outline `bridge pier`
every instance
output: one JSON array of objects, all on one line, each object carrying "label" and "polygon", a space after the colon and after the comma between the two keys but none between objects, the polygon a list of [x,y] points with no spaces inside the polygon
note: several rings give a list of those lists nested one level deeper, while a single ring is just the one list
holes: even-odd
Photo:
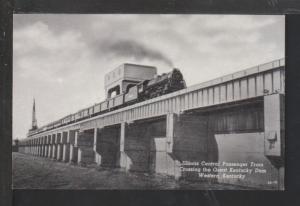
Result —
[{"label": "bridge pier", "polygon": [[85,130],[78,133],[77,143],[78,149],[78,164],[85,165],[95,163],[95,156],[93,146],[94,148],[94,129],[89,129],[91,130]]},{"label": "bridge pier", "polygon": [[[140,121],[138,122],[134,122],[130,124],[127,124],[122,127],[123,131],[122,132],[122,140],[124,139],[124,143],[122,142],[122,153],[121,164],[126,170],[133,171],[146,172],[150,172],[151,163],[150,150],[150,145],[151,137],[149,137],[149,133],[151,126],[154,123],[149,121],[149,122],[145,123]],[[161,120],[156,122],[161,125],[161,128],[165,126]],[[153,127],[151,131],[156,131]]]},{"label": "bridge pier", "polygon": [[54,143],[52,146],[52,155],[51,157],[54,161],[56,159],[57,151],[57,145]]},{"label": "bridge pier", "polygon": [[39,140],[39,145],[40,149],[39,156],[42,157],[43,157],[44,150],[43,137],[40,137]]},{"label": "bridge pier", "polygon": [[42,145],[44,149],[43,148],[43,152],[42,157],[46,157],[47,151],[46,152],[47,146],[47,136],[43,136],[43,141]]},{"label": "bridge pier", "polygon": [[39,138],[37,138],[35,143],[36,147],[35,145],[36,149],[36,153],[34,154],[37,156],[39,156],[40,150],[40,148],[39,145],[40,147],[39,142]]},{"label": "bridge pier", "polygon": [[39,139],[37,139],[36,146],[36,156],[40,156],[41,149],[40,146]]},{"label": "bridge pier", "polygon": [[43,153],[43,157],[47,157],[48,151],[47,152],[48,148],[47,141],[47,136],[44,136],[43,139],[43,145],[44,149]]},{"label": "bridge pier", "polygon": [[[186,173],[181,171],[181,163],[184,161],[196,162],[205,161],[216,161],[213,155],[209,155],[209,150],[214,151],[215,146],[209,135],[208,131],[207,122],[207,118],[205,115],[192,113],[188,114],[183,114],[179,115],[175,113],[171,113],[167,115],[166,124],[166,138],[164,139],[166,151],[165,158],[157,158],[158,163],[156,171],[160,173],[165,173],[172,176],[176,178],[183,177],[193,178],[197,178],[198,173],[194,172],[190,172]],[[161,151],[164,151],[162,147]],[[159,145],[157,143],[157,148]]]},{"label": "bridge pier", "polygon": [[57,134],[54,134],[54,141],[52,145],[52,159],[55,160],[57,159],[57,143],[56,142]]},{"label": "bridge pier", "polygon": [[125,140],[126,128],[128,125],[128,123],[124,122],[121,123],[120,138],[120,167],[122,168],[129,169],[129,165],[131,164],[131,161],[127,154],[126,155],[125,148]]},{"label": "bridge pier", "polygon": [[[264,145],[265,153],[266,157],[270,160],[271,164],[277,169],[278,184],[278,189],[284,190],[284,164],[285,132],[285,110],[284,112],[285,106],[284,95],[280,94],[271,94],[273,95],[268,95],[264,97],[264,124],[265,128],[264,137]],[[276,179],[276,177],[273,178]]]},{"label": "bridge pier", "polygon": [[166,118],[160,118],[156,119],[134,122],[129,124],[125,122],[121,124],[120,131],[120,166],[126,170],[133,171],[146,172],[155,173],[153,172],[162,173],[167,173],[162,171],[162,167],[166,166],[164,161],[162,164],[162,160],[167,160],[167,155],[165,146],[166,134]]},{"label": "bridge pier", "polygon": [[[69,131],[64,131],[62,135],[61,144],[62,149],[61,156],[61,160],[64,162],[68,162],[69,160],[69,156],[70,152],[69,147]],[[67,146],[68,144],[68,148]]]},{"label": "bridge pier", "polygon": [[52,134],[52,143],[51,141],[52,150],[51,159],[56,159],[56,153],[57,155],[56,146],[56,134]]},{"label": "bridge pier", "polygon": [[48,140],[48,153],[47,157],[50,158],[51,158],[52,152],[52,135],[48,135],[47,142]]},{"label": "bridge pier", "polygon": [[41,156],[42,149],[41,146],[41,139],[40,136],[37,140],[37,147],[38,149],[37,156]]},{"label": "bridge pier", "polygon": [[95,132],[94,140],[96,148],[93,149],[96,150],[95,154],[96,158],[96,162],[102,166],[107,167],[119,167],[120,165],[120,159],[119,161],[120,155],[120,128],[121,128],[120,124],[104,127]]},{"label": "bridge pier", "polygon": [[43,137],[43,142],[44,150],[43,157],[47,157],[48,151],[48,146],[47,137],[48,139],[47,135]]},{"label": "bridge pier", "polygon": [[49,144],[48,147],[48,158],[51,158],[52,156],[52,144]]},{"label": "bridge pier", "polygon": [[101,165],[101,162],[102,158],[98,150],[99,147],[101,147],[97,144],[99,144],[98,139],[98,138],[100,135],[100,133],[101,129],[97,128],[94,129],[94,134],[93,149],[95,157],[95,162],[97,165]]},{"label": "bridge pier", "polygon": [[63,145],[60,143],[58,143],[57,146],[57,160],[59,161],[63,160],[62,159]]},{"label": "bridge pier", "polygon": [[63,147],[62,146],[62,142],[61,144],[63,133],[61,132],[59,133],[57,133],[57,137],[56,141],[57,147],[57,154],[56,158],[59,162],[60,161],[62,160],[62,156],[63,150],[62,152]]},{"label": "bridge pier", "polygon": [[69,135],[70,147],[70,151],[69,162],[72,163],[77,163],[78,161],[78,151],[77,142],[78,134],[78,130],[71,130]]}]

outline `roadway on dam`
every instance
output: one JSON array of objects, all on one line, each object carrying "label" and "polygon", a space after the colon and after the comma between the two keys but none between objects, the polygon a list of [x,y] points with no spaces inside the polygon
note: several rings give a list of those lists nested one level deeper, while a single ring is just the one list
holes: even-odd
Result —
[{"label": "roadway on dam", "polygon": [[94,165],[86,167],[82,167],[77,165],[72,165],[45,158],[13,152],[12,155],[13,177],[13,189],[84,189],[145,189],[150,190],[163,189],[198,189],[202,190],[209,189],[251,189],[239,186],[220,184],[212,184],[200,182],[189,182],[182,180],[175,180],[174,178],[162,175],[142,173],[138,173],[126,172],[120,169],[101,168],[101,167]]}]

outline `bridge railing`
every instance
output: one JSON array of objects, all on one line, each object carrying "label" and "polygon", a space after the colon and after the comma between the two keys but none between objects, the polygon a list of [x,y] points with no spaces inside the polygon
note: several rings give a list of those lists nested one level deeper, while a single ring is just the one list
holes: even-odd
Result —
[{"label": "bridge railing", "polygon": [[193,85],[187,88],[188,92],[190,90],[199,89],[207,87],[210,87],[219,84],[234,80],[235,79],[246,77],[252,75],[274,69],[275,68],[284,67],[285,65],[285,58],[281,58],[273,61],[262,64],[240,71],[236,72],[220,77],[204,82],[199,84]]}]

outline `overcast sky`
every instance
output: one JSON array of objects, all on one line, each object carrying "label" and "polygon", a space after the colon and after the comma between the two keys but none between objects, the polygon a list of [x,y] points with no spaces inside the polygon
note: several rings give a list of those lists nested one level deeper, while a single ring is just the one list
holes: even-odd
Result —
[{"label": "overcast sky", "polygon": [[38,126],[45,124],[98,102],[103,101],[105,97],[104,90],[104,74],[125,62],[152,65],[158,67],[158,73],[168,72],[174,67],[179,68],[183,74],[188,86],[199,83],[262,63],[284,57],[284,16],[272,16],[188,15],[74,15],[50,14],[46,15],[28,14],[18,14],[14,16],[13,37],[13,138],[25,138],[28,130],[31,126],[31,120],[33,97],[35,97]]}]

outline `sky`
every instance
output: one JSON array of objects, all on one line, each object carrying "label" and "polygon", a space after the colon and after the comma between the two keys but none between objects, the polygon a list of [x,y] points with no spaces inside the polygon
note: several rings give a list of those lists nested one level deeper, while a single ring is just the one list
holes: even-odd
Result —
[{"label": "sky", "polygon": [[124,63],[132,63],[156,66],[159,73],[169,72],[174,67],[180,69],[188,86],[206,81],[260,64],[284,57],[284,38],[285,24],[284,16],[243,15],[138,15],[104,14],[100,15],[72,14],[14,14],[13,19],[13,139],[24,139],[31,125],[33,97],[36,103],[37,126],[41,126],[99,102],[105,100],[104,85],[104,75],[111,70]]}]

